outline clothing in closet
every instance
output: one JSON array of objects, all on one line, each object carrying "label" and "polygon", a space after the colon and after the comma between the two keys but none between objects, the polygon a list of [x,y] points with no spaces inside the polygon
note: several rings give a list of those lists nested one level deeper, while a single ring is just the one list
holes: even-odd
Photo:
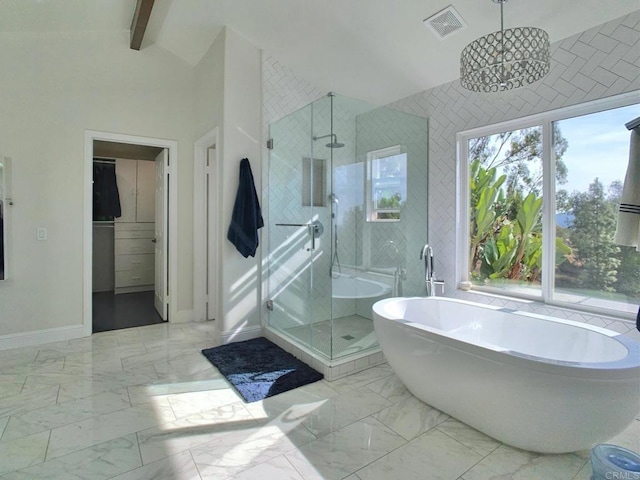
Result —
[{"label": "clothing in closet", "polygon": [[94,163],[93,168],[93,220],[110,220],[121,216],[121,210],[120,199],[116,179],[115,164],[98,163]]}]

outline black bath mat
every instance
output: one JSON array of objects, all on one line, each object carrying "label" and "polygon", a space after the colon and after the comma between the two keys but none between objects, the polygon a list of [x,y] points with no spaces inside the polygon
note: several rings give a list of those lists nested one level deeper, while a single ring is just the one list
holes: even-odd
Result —
[{"label": "black bath mat", "polygon": [[323,375],[285,351],[265,338],[260,337],[255,339],[222,345],[217,347],[201,350],[205,356],[227,379],[236,389],[247,402],[254,402],[322,379]]}]

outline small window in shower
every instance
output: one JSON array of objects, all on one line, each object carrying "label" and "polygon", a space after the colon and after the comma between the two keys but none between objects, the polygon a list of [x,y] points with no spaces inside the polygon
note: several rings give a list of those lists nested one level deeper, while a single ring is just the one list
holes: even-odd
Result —
[{"label": "small window in shower", "polygon": [[367,220],[373,222],[392,222],[401,220],[401,210],[405,206],[407,197],[407,154],[402,152],[401,146],[397,145],[367,153]]},{"label": "small window in shower", "polygon": [[326,159],[303,157],[302,162],[302,206],[308,206],[323,207],[327,205],[326,176]]}]

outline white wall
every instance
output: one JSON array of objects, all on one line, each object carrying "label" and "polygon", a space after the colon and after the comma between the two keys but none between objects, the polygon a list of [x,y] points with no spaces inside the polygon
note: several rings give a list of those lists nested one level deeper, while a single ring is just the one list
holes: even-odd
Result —
[{"label": "white wall", "polygon": [[244,258],[226,238],[227,230],[230,223],[238,184],[239,164],[242,157],[250,160],[257,193],[261,191],[261,177],[262,173],[261,146],[262,125],[261,120],[262,100],[261,51],[240,35],[229,28],[225,28],[224,113],[222,180],[223,192],[222,202],[223,212],[221,233],[225,239],[222,243],[223,275],[221,286],[224,311],[221,324],[218,329],[222,334],[225,341],[239,339],[243,330],[252,335],[258,336],[260,332],[260,310],[261,249],[257,251],[255,257]]},{"label": "white wall", "polygon": [[[195,70],[161,48],[150,46],[138,52],[129,49],[129,31],[120,32],[30,33],[2,33],[0,37],[0,154],[13,158],[13,185],[12,230],[8,233],[11,249],[7,255],[12,278],[0,284],[0,337],[82,324],[83,259],[82,254],[84,166],[83,154],[85,129],[177,140],[179,144],[178,173],[179,182],[178,215],[178,283],[177,287],[178,310],[190,310],[192,306],[192,165],[194,132]],[[36,227],[48,228],[48,240],[36,241]]]},{"label": "white wall", "polygon": [[640,337],[634,329],[632,322],[551,307],[535,302],[515,302],[495,297],[456,291],[454,283],[456,231],[456,191],[456,132],[582,103],[640,89],[640,10],[628,15],[552,44],[552,58],[551,71],[544,79],[529,87],[509,92],[493,94],[476,94],[463,89],[457,80],[395,102],[391,107],[429,118],[429,242],[433,245],[436,263],[435,271],[443,275],[446,282],[447,295],[464,297],[479,301],[582,321]]},{"label": "white wall", "polygon": [[220,190],[217,194],[219,201],[218,247],[221,260],[218,283],[219,287],[216,319],[217,323],[216,330],[224,342],[259,336],[261,332],[260,319],[260,279],[261,251],[259,247],[255,257],[244,258],[226,238],[238,186],[239,166],[241,159],[246,157],[250,160],[257,192],[261,193],[261,143],[262,127],[261,118],[262,100],[261,51],[232,29],[225,27],[216,39],[197,67],[197,127],[200,137],[215,128],[219,128],[218,158],[220,162],[216,184]]},{"label": "white wall", "polygon": [[[429,119],[429,242],[434,246],[436,262],[434,270],[446,280],[446,294],[561,317],[605,327],[640,338],[631,322],[609,317],[550,307],[536,302],[527,303],[510,301],[501,298],[463,293],[454,289],[455,259],[455,236],[456,132],[525,116],[640,89],[640,10],[628,15],[552,44],[552,70],[544,79],[531,87],[500,94],[475,94],[461,88],[457,80],[394,102],[390,107]],[[265,56],[263,69],[264,85],[264,120],[265,130],[270,123],[315,100],[324,93],[273,57]],[[267,176],[262,197],[267,200]],[[268,155],[265,149],[265,176]]]}]

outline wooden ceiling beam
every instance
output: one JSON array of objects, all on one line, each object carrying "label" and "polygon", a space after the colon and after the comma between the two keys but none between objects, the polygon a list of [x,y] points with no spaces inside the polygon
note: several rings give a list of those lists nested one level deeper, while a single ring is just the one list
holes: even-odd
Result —
[{"label": "wooden ceiling beam", "polygon": [[137,2],[130,30],[130,48],[136,50],[140,50],[144,36],[154,3],[154,0],[137,0]]}]

